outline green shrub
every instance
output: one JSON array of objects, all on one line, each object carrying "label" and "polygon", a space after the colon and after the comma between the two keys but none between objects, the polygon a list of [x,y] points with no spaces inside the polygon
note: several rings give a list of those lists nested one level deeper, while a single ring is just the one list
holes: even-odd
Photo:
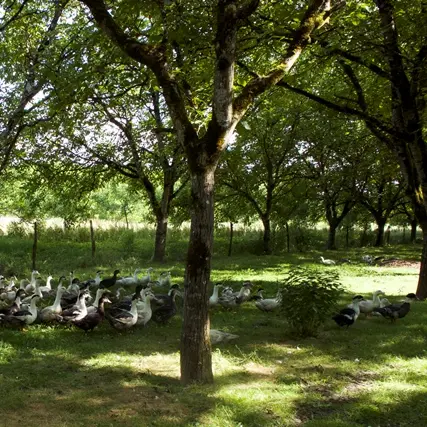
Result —
[{"label": "green shrub", "polygon": [[339,277],[337,272],[333,270],[325,271],[311,270],[306,268],[296,267],[290,271],[282,287],[282,301],[281,305],[282,311],[288,323],[291,334],[299,337],[316,336],[319,328],[331,315],[336,308],[338,298],[344,289],[339,281]]}]

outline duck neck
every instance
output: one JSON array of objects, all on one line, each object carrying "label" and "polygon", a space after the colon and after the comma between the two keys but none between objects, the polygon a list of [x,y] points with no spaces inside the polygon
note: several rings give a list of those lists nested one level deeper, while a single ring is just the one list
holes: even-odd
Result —
[{"label": "duck neck", "polygon": [[214,298],[217,299],[218,299],[219,292],[219,288],[218,286],[214,286],[213,295]]},{"label": "duck neck", "polygon": [[37,314],[36,299],[36,298],[32,298],[31,301],[29,310],[33,316],[36,312]]},{"label": "duck neck", "polygon": [[41,292],[39,283],[36,280],[34,294],[39,295],[37,296],[42,297],[42,293]]},{"label": "duck neck", "polygon": [[36,273],[33,272],[31,275],[31,277],[30,284],[34,286],[36,285]]},{"label": "duck neck", "polygon": [[86,309],[86,300],[85,296],[81,296],[78,301],[76,305],[80,310]]},{"label": "duck neck", "polygon": [[98,307],[99,305],[100,298],[102,297],[103,293],[103,289],[98,289],[96,293],[95,299],[93,304],[91,304],[95,307]]},{"label": "duck neck", "polygon": [[62,292],[62,287],[58,287],[56,294],[56,296],[53,305],[53,309],[54,311],[60,308],[61,307],[61,303],[60,302],[62,297],[63,291]]}]

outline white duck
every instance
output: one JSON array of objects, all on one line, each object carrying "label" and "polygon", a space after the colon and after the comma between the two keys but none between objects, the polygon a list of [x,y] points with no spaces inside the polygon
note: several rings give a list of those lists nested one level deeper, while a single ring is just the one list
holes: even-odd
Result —
[{"label": "white duck", "polygon": [[45,286],[39,286],[39,289],[41,293],[43,298],[46,298],[50,296],[56,295],[55,291],[52,290],[51,282],[53,278],[50,274],[47,278]]},{"label": "white duck", "polygon": [[43,308],[40,312],[40,317],[41,321],[46,323],[51,322],[58,319],[58,315],[62,314],[61,299],[65,289],[61,284],[59,284],[56,291],[56,296],[53,305]]},{"label": "white duck", "polygon": [[379,308],[381,303],[380,300],[379,295],[383,295],[384,293],[380,290],[378,290],[373,293],[373,297],[372,300],[365,300],[360,302],[359,306],[360,312],[365,314],[366,316],[370,314],[374,311],[375,308]]},{"label": "white duck", "polygon": [[25,290],[27,294],[28,295],[33,293],[35,289],[36,285],[36,278],[39,273],[37,270],[33,270],[31,274],[30,284],[26,285]]},{"label": "white duck", "polygon": [[282,295],[280,291],[278,291],[276,297],[274,298],[260,299],[255,302],[256,307],[262,311],[266,312],[270,312],[275,310],[280,306],[282,299]]},{"label": "white duck", "polygon": [[239,336],[237,335],[218,330],[212,329],[209,330],[211,344],[213,345],[224,342],[228,342],[235,339],[239,338]]},{"label": "white duck", "polygon": [[33,295],[31,299],[31,302],[29,307],[28,310],[19,311],[13,314],[14,317],[17,318],[23,322],[28,325],[32,324],[36,320],[38,312],[37,309],[37,305],[36,307],[37,301],[41,298],[37,295]]},{"label": "white duck", "polygon": [[325,265],[335,265],[336,263],[335,261],[330,259],[326,259],[322,256],[320,256],[321,263]]},{"label": "white duck", "polygon": [[137,303],[137,318],[136,325],[141,325],[145,326],[148,323],[152,316],[151,302],[154,298],[155,300],[155,295],[150,291],[146,291],[145,293],[144,291],[143,301]]},{"label": "white duck", "polygon": [[213,292],[209,299],[209,306],[212,307],[217,306],[219,303],[219,289],[224,287],[223,286],[222,284],[215,284],[213,288]]},{"label": "white duck", "polygon": [[142,270],[138,268],[136,270],[135,268],[133,275],[131,276],[121,278],[117,280],[116,279],[116,284],[122,286],[132,286],[138,284],[138,273]]},{"label": "white duck", "polygon": [[13,301],[15,300],[16,294],[17,288],[16,290],[15,281],[16,277],[14,277],[10,279],[10,281],[9,285],[5,287],[3,292],[0,295],[0,299],[4,300]]}]

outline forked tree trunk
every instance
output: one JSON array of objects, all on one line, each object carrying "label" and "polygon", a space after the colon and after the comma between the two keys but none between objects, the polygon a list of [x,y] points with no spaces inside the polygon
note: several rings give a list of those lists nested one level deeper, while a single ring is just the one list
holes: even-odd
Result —
[{"label": "forked tree trunk", "polygon": [[263,241],[263,253],[267,255],[271,254],[272,253],[271,246],[271,222],[270,218],[262,218],[263,226],[264,226]]},{"label": "forked tree trunk", "polygon": [[186,269],[183,324],[182,330],[180,359],[181,363],[181,381],[185,384],[196,382],[207,383],[213,382],[211,346],[209,336],[208,284],[210,279],[210,270],[213,240],[214,220],[214,168],[206,168],[196,174],[192,173],[192,187],[191,191],[192,209],[191,227]]},{"label": "forked tree trunk", "polygon": [[233,221],[232,223],[230,220],[230,228],[229,239],[228,256],[230,257],[232,253],[233,234],[234,226]]},{"label": "forked tree trunk", "polygon": [[166,215],[157,217],[156,226],[155,242],[154,253],[152,259],[153,261],[162,262],[164,261],[166,250],[167,233],[168,227],[168,218]]}]

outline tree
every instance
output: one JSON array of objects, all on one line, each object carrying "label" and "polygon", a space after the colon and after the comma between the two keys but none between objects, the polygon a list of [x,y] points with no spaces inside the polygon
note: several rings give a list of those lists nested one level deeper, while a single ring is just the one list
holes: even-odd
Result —
[{"label": "tree", "polygon": [[[244,36],[250,36],[251,30],[248,23],[251,18],[261,20],[255,13],[259,5],[259,0],[240,2],[233,0],[218,0],[215,4],[214,20],[205,2],[156,2],[157,8],[136,7],[123,1],[107,7],[103,0],[81,0],[89,8],[98,26],[112,42],[126,55],[149,69],[156,79],[167,105],[179,144],[183,147],[187,160],[191,178],[192,218],[185,281],[184,317],[181,346],[181,379],[185,384],[196,381],[209,382],[213,380],[209,334],[208,298],[207,287],[209,283],[213,236],[213,203],[215,170],[221,154],[229,143],[236,127],[256,97],[275,85],[291,68],[309,43],[311,34],[325,23],[330,14],[330,2],[323,0],[313,0],[290,35],[290,40],[286,47],[280,47],[273,66],[261,67],[263,75],[254,76],[246,80],[241,90],[235,90],[235,68],[238,57],[244,53]],[[286,15],[296,5],[277,5],[273,11],[271,5],[266,5],[263,11],[269,15],[276,12]],[[199,130],[194,117],[204,112],[209,114]],[[206,78],[204,68],[213,69],[213,82]],[[195,97],[196,91],[198,97],[205,97],[199,104]],[[214,53],[210,45],[211,39],[215,40]],[[185,38],[188,44],[181,44]]]},{"label": "tree", "polygon": [[248,114],[243,126],[239,130],[237,139],[225,154],[222,164],[219,168],[219,184],[225,186],[234,191],[235,195],[246,201],[249,206],[262,222],[264,228],[263,241],[263,254],[272,254],[271,239],[271,225],[272,215],[279,210],[278,205],[287,203],[291,204],[292,193],[299,186],[301,178],[297,173],[299,165],[298,127],[302,114],[298,105],[294,110],[278,106],[274,107],[267,100],[263,100]]},{"label": "tree", "polygon": [[21,146],[16,150],[17,141],[25,130],[51,119],[52,113],[44,108],[47,100],[52,96],[51,85],[52,74],[61,69],[64,62],[70,52],[64,38],[57,37],[59,32],[69,35],[68,31],[71,26],[60,21],[68,0],[55,0],[53,8],[49,8],[46,4],[34,2],[28,0],[12,1],[9,5],[0,8],[0,55],[2,59],[0,63],[0,173],[5,170],[11,159],[23,150]]},{"label": "tree", "polygon": [[[367,180],[366,165],[364,159],[369,149],[363,142],[366,136],[356,121],[338,120],[326,115],[322,117],[318,115],[318,111],[314,110],[310,120],[306,121],[304,128],[305,132],[304,139],[303,154],[305,158],[306,170],[306,176],[310,183],[312,197],[317,199],[323,206],[324,216],[329,226],[326,248],[330,250],[336,249],[336,233],[342,222],[355,206],[357,202],[357,194],[364,189]],[[359,144],[352,144],[355,140]]]},{"label": "tree", "polygon": [[[86,162],[104,166],[131,181],[136,189],[141,189],[145,192],[156,223],[156,233],[153,260],[163,262],[165,256],[169,215],[172,203],[188,182],[188,176],[183,160],[182,148],[176,142],[172,129],[163,123],[167,117],[158,92],[151,88],[146,89],[147,79],[142,82],[125,80],[119,73],[117,77],[112,71],[102,78],[106,81],[98,81],[97,88],[87,89],[84,95],[77,98],[71,95],[65,96],[69,104],[59,115],[56,128],[50,131],[53,146],[60,147],[61,157],[65,160],[72,157],[76,163]],[[116,73],[115,64],[110,65]],[[124,90],[118,85],[125,85]],[[130,71],[126,68],[125,75]]]},{"label": "tree", "polygon": [[[372,163],[370,176],[367,180],[366,186],[360,194],[359,201],[372,215],[377,225],[377,232],[376,239],[374,246],[383,246],[384,242],[385,225],[391,216],[395,213],[397,208],[404,198],[405,186],[402,178],[399,182],[399,172],[395,163],[387,163],[386,152],[381,161],[377,160]],[[377,159],[382,158],[377,155]]]},{"label": "tree", "polygon": [[[355,1],[349,3],[348,19],[341,19],[343,31],[336,31],[333,37],[329,33],[327,41],[319,37],[317,45],[323,47],[325,55],[329,58],[328,67],[328,77],[324,75],[321,83],[333,83],[329,85],[329,95],[319,95],[319,79],[316,80],[316,93],[307,89],[310,85],[305,82],[305,90],[287,81],[281,81],[281,85],[336,111],[354,116],[364,121],[366,126],[394,155],[404,176],[408,195],[412,202],[414,211],[423,232],[423,248],[417,294],[421,298],[427,297],[427,146],[424,135],[427,80],[426,76],[427,46],[426,28],[423,24],[427,16],[427,9],[423,1],[415,1],[410,3],[387,0],[373,0],[377,8],[369,7],[365,3]],[[346,89],[338,82],[346,82]],[[349,88],[351,92],[350,98],[348,94]]]}]

